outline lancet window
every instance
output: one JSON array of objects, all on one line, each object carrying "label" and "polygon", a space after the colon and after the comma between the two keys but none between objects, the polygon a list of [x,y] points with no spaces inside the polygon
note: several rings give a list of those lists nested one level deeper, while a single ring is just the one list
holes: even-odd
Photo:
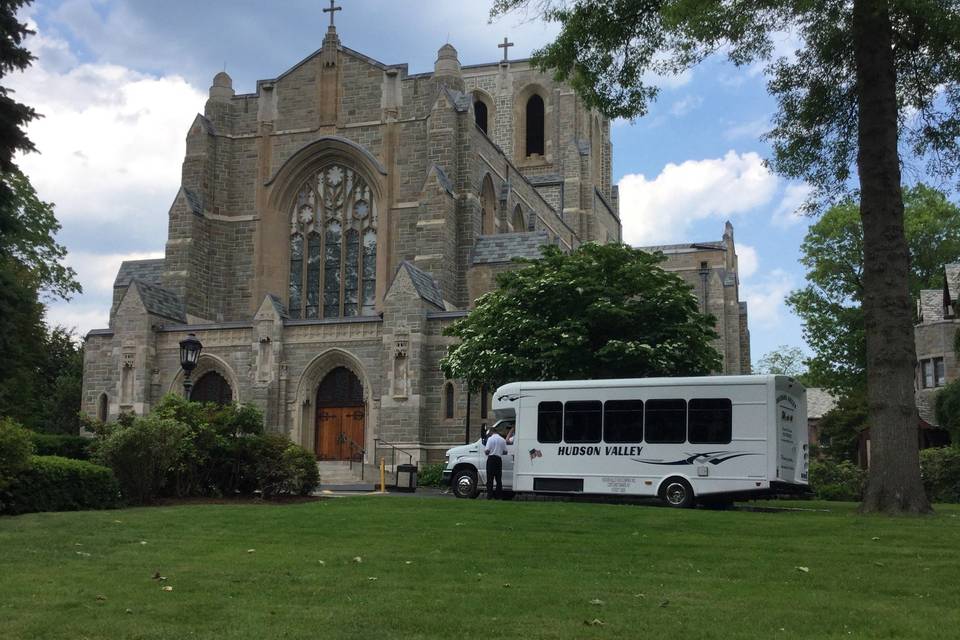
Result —
[{"label": "lancet window", "polygon": [[288,305],[291,318],[335,318],[374,314],[376,285],[377,213],[372,191],[363,177],[348,167],[333,163],[313,175],[298,193],[291,216],[289,296]]}]

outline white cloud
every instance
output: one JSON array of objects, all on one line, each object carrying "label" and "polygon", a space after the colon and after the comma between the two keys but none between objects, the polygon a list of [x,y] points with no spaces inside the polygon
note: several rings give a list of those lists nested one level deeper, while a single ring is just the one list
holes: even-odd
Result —
[{"label": "white cloud", "polygon": [[619,181],[621,218],[623,222],[625,242],[635,245],[647,245],[674,242],[689,237],[689,229],[694,221],[711,218],[722,219],[747,212],[770,201],[776,191],[778,180],[764,165],[759,155],[753,152],[739,154],[732,150],[722,158],[686,161],[680,164],[667,164],[659,175],[650,180],[644,174],[628,174]]},{"label": "white cloud", "polygon": [[724,132],[724,137],[728,140],[733,140],[743,138],[757,140],[762,136],[770,131],[771,127],[770,121],[766,116],[758,119],[730,126]]},{"label": "white cloud", "polygon": [[24,73],[10,77],[10,84],[17,92],[18,99],[33,106],[44,116],[29,125],[28,134],[40,153],[26,155],[18,161],[43,199],[55,202],[60,220],[81,219],[86,223],[136,224],[147,214],[165,220],[165,213],[176,192],[185,146],[185,134],[194,116],[204,103],[204,95],[176,76],[152,77],[118,65],[83,64],[62,72],[44,65],[42,61]]},{"label": "white cloud", "polygon": [[759,264],[759,259],[755,247],[737,242],[736,247],[736,252],[738,259],[738,272],[741,278],[745,279],[750,277],[757,271]]},{"label": "white cloud", "polygon": [[[85,293],[68,302],[52,303],[48,310],[48,322],[86,330],[106,326],[114,278],[122,260],[161,257],[167,224],[167,211],[180,183],[180,167],[184,156],[186,132],[198,110],[203,108],[205,95],[177,76],[153,77],[116,64],[80,64],[67,42],[40,32],[27,41],[27,46],[38,53],[38,60],[24,72],[7,77],[19,100],[35,107],[44,116],[28,125],[27,132],[39,151],[19,157],[18,162],[43,200],[55,202],[57,216],[65,228],[61,234],[69,252],[66,262],[76,270]],[[124,255],[116,250],[133,249],[133,241],[126,246],[108,246],[118,238],[145,238],[146,249]]]},{"label": "white cloud", "polygon": [[786,310],[783,300],[794,287],[794,276],[781,269],[775,269],[763,275],[757,282],[742,285],[741,293],[748,305],[749,322],[752,327],[758,327],[762,329],[774,329],[782,323]]},{"label": "white cloud", "polygon": [[813,189],[805,183],[787,184],[782,200],[772,215],[772,222],[777,226],[783,228],[789,228],[804,221],[808,217],[802,212],[802,207],[811,193]]},{"label": "white cloud", "polygon": [[688,95],[676,101],[670,106],[670,113],[676,117],[681,117],[698,108],[703,103],[703,98],[695,95]]}]

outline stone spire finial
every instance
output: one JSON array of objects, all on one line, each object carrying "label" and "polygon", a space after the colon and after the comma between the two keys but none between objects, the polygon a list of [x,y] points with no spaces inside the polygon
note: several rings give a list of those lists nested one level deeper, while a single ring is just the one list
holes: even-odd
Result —
[{"label": "stone spire finial", "polygon": [[212,85],[209,90],[209,97],[212,99],[227,99],[232,98],[235,94],[232,84],[232,78],[224,71],[218,73],[214,76]]},{"label": "stone spire finial", "polygon": [[461,77],[461,65],[458,58],[458,52],[453,46],[448,43],[442,46],[438,52],[438,57],[435,63],[435,76],[446,76]]}]

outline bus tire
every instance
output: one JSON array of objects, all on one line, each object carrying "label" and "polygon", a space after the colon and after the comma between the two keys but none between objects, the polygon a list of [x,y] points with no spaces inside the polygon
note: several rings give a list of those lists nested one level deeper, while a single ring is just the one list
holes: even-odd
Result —
[{"label": "bus tire", "polygon": [[678,477],[673,477],[668,479],[663,483],[660,496],[667,506],[675,508],[689,508],[693,506],[694,500],[694,496],[692,488],[689,483],[685,479]]},{"label": "bus tire", "polygon": [[474,470],[467,468],[463,468],[454,472],[453,478],[451,484],[453,494],[458,498],[476,498],[478,494],[478,478],[477,474]]}]

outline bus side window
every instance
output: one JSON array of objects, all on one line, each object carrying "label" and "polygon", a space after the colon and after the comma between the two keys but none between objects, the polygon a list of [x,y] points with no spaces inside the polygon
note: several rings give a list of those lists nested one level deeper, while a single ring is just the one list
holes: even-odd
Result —
[{"label": "bus side window", "polygon": [[645,439],[647,443],[683,443],[686,439],[686,401],[681,399],[668,399],[666,400],[647,400],[645,410]]},{"label": "bus side window", "polygon": [[689,442],[697,444],[729,444],[732,439],[732,402],[728,399],[691,399],[689,403]]},{"label": "bus side window", "polygon": [[643,400],[612,400],[604,403],[604,441],[608,443],[640,443],[643,438]]},{"label": "bus side window", "polygon": [[540,402],[538,405],[538,425],[537,440],[541,443],[561,443],[563,416],[563,402]]},{"label": "bus side window", "polygon": [[571,443],[596,443],[601,441],[602,435],[602,403],[598,401],[568,401],[564,407],[564,442]]}]

